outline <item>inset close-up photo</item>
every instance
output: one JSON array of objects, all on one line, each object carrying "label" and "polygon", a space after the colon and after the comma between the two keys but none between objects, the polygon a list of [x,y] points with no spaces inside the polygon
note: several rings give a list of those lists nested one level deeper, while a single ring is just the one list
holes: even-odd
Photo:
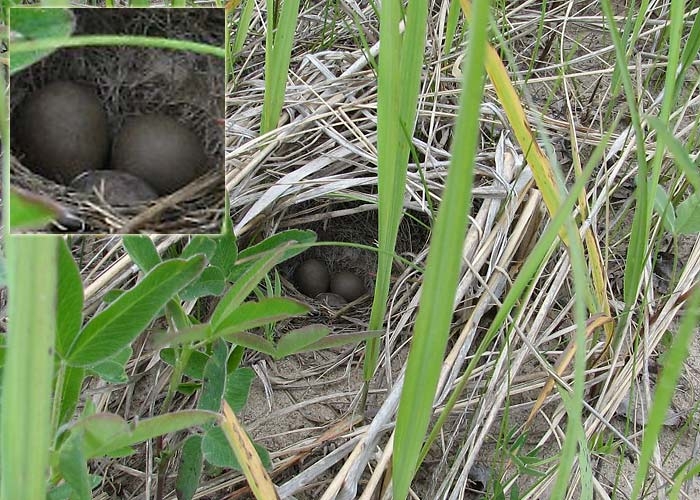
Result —
[{"label": "inset close-up photo", "polygon": [[[11,14],[12,36],[10,46],[11,70],[11,184],[15,191],[11,208],[12,231],[79,233],[219,233],[224,203],[224,96],[224,9],[42,9],[14,8]],[[42,227],[22,227],[21,210],[33,204],[46,208],[53,217]],[[33,50],[30,44],[46,42],[47,28],[67,37],[61,48]],[[41,24],[41,35],[35,32]]]}]

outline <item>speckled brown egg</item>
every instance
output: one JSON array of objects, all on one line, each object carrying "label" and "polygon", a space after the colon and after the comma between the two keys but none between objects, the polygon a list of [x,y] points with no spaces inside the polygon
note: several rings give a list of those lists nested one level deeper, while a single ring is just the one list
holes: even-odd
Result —
[{"label": "speckled brown egg", "polygon": [[349,302],[351,302],[362,296],[365,292],[365,286],[361,279],[356,275],[350,272],[339,272],[330,277],[330,291],[341,296]]},{"label": "speckled brown egg", "polygon": [[158,114],[152,114],[127,119],[115,139],[112,150],[112,168],[128,172],[144,179],[161,195],[169,194],[183,187],[196,178],[203,170],[206,159],[201,141],[196,134],[173,118]]},{"label": "speckled brown egg", "polygon": [[309,259],[298,266],[294,274],[295,283],[299,291],[312,298],[320,294],[328,291],[330,280],[329,272],[325,264],[318,260],[314,259]]},{"label": "speckled brown egg", "polygon": [[109,204],[115,206],[126,206],[158,198],[157,193],[146,181],[129,173],[115,170],[100,170],[96,171],[86,171],[77,176],[71,183],[71,187],[79,191],[90,193],[97,192]]},{"label": "speckled brown egg", "polygon": [[109,136],[106,113],[94,90],[88,86],[68,81],[56,81],[46,85],[29,96],[19,105],[12,118],[11,132],[18,148],[24,155],[24,161],[27,167],[39,174],[60,183],[67,184],[76,176],[86,170],[104,168],[109,151]]}]

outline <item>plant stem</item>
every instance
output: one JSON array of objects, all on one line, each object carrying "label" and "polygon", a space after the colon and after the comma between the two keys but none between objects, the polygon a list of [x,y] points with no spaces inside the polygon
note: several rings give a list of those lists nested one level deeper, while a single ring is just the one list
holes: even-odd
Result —
[{"label": "plant stem", "polygon": [[9,294],[9,333],[7,337],[7,353],[3,376],[2,411],[0,426],[0,449],[2,460],[0,475],[3,480],[0,489],[0,499],[41,499],[46,497],[46,474],[49,467],[49,451],[51,444],[51,396],[54,360],[53,355],[56,324],[57,266],[58,237],[10,236],[6,240],[8,260]]},{"label": "plant stem", "polygon": [[65,47],[94,46],[142,46],[178,50],[188,50],[193,52],[225,58],[225,49],[218,47],[201,43],[146,36],[86,35],[81,36],[50,38],[44,38],[35,40],[12,42],[12,53],[28,52]]}]

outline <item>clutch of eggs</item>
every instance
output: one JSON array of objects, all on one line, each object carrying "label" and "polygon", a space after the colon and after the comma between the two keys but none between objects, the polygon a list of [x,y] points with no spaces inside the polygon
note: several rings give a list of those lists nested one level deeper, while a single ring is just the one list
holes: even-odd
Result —
[{"label": "clutch of eggs", "polygon": [[[162,114],[150,114],[127,118],[113,142],[111,165],[106,165],[110,150],[110,140],[107,116],[98,95],[90,86],[70,81],[54,81],[32,93],[19,105],[11,123],[13,137],[24,156],[25,163],[33,171],[56,182],[72,186],[77,189],[91,191],[95,180],[99,180],[104,192],[114,191],[114,195],[105,196],[121,204],[127,204],[132,199],[145,200],[152,199],[151,190],[160,196],[172,193],[194,180],[204,167],[206,158],[201,141],[196,134],[173,118]],[[120,194],[138,185],[137,191],[122,198]],[[108,174],[103,169],[110,167],[124,175]],[[93,172],[92,176],[78,180],[79,175],[87,171]],[[127,176],[133,176],[146,182],[142,183]]]},{"label": "clutch of eggs", "polygon": [[356,275],[350,272],[345,271],[336,273],[331,275],[323,262],[315,259],[309,259],[298,266],[294,274],[294,278],[299,291],[310,297],[320,299],[327,301],[329,297],[337,302],[336,297],[340,298],[348,302],[352,302],[362,296],[365,292],[365,286],[361,279]]}]

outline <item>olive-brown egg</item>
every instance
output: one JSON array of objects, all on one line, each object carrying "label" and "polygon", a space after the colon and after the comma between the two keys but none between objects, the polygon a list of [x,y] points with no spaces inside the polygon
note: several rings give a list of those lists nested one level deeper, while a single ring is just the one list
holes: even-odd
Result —
[{"label": "olive-brown egg", "polygon": [[125,206],[158,198],[157,193],[146,181],[129,173],[115,170],[84,171],[71,182],[71,187],[79,191],[90,193],[97,191],[108,204],[115,206]]},{"label": "olive-brown egg", "polygon": [[351,302],[362,296],[365,292],[365,286],[361,279],[356,275],[350,272],[339,272],[330,277],[330,291],[341,296],[349,302]]},{"label": "olive-brown egg", "polygon": [[202,172],[206,159],[202,144],[197,135],[188,128],[169,116],[152,114],[127,119],[115,139],[112,150],[112,168],[128,172],[144,179],[161,195],[169,194],[183,187],[193,180]]},{"label": "olive-brown egg", "polygon": [[309,259],[298,266],[294,274],[295,282],[299,291],[312,298],[321,293],[328,292],[330,280],[329,272],[325,264],[318,260],[314,259]]},{"label": "olive-brown egg", "polygon": [[11,131],[19,149],[25,156],[24,161],[31,170],[57,182],[67,184],[76,176],[86,170],[103,168],[109,152],[109,134],[106,114],[101,103],[93,89],[85,85],[67,81],[56,81],[46,85],[29,96],[18,106],[11,123]]}]

